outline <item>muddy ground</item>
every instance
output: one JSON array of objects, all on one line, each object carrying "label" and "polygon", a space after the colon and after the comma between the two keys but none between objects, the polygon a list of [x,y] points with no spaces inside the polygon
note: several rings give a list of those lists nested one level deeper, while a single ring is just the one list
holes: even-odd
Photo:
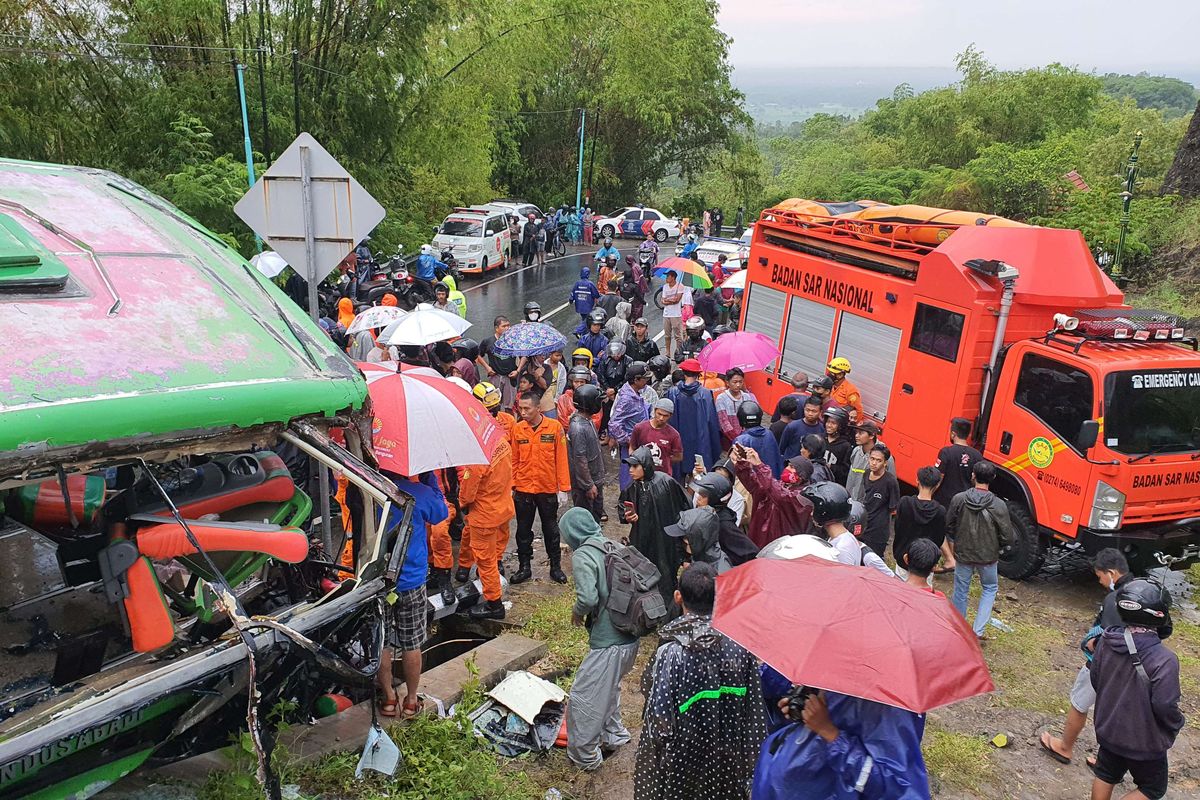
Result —
[{"label": "muddy ground", "polygon": [[[1010,633],[991,628],[983,650],[998,690],[993,694],[932,712],[928,716],[924,746],[934,797],[956,800],[1010,798],[1014,800],[1063,800],[1088,796],[1092,777],[1083,759],[1095,752],[1096,744],[1090,723],[1081,736],[1071,765],[1062,765],[1048,757],[1038,746],[1038,736],[1047,729],[1059,733],[1068,708],[1068,694],[1082,659],[1078,641],[1090,625],[1104,593],[1084,560],[1072,557],[1025,582],[1002,580],[994,615],[1013,629]],[[1184,711],[1189,720],[1171,752],[1171,797],[1200,797],[1200,619],[1193,593],[1200,588],[1200,567],[1188,573],[1174,573],[1177,603],[1175,635],[1168,641],[1181,660]],[[581,800],[625,800],[632,797],[635,745],[640,728],[641,696],[638,690],[640,674],[655,643],[646,640],[635,668],[623,683],[623,716],[636,741],[615,754],[593,775],[572,770],[561,750],[520,767],[542,786],[558,788],[566,798]],[[551,654],[533,669],[565,683],[587,647],[578,633],[560,618],[569,617],[570,589],[550,582],[546,575],[548,566],[540,538],[535,544],[535,580],[509,589],[513,605],[508,620],[524,625],[524,633],[551,642]],[[610,520],[604,527],[607,536],[616,539],[626,534],[624,527]],[[952,592],[952,575],[937,576],[937,588],[948,595]],[[999,733],[1007,734],[1009,745],[999,749],[990,742]],[[515,554],[510,553],[506,565],[515,570]],[[569,569],[569,553],[563,553],[564,568]],[[1134,787],[1119,787],[1117,797]]]}]

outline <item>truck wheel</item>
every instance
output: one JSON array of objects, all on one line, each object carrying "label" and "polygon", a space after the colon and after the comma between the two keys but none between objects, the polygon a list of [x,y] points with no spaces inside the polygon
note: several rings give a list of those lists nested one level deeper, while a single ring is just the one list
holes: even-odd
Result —
[{"label": "truck wheel", "polygon": [[1044,563],[1047,544],[1023,503],[1006,500],[1016,540],[1011,550],[999,560],[999,573],[1008,579],[1021,580],[1030,577],[1039,571]]}]

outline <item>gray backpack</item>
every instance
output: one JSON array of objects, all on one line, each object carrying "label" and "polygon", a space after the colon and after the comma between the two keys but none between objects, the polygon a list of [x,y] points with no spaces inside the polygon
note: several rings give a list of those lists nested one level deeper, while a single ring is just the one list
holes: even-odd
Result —
[{"label": "gray backpack", "polygon": [[650,560],[634,547],[606,540],[602,545],[590,541],[586,543],[604,552],[606,580],[608,592],[606,607],[614,627],[618,630],[635,637],[642,637],[654,631],[668,619],[668,612],[658,586],[661,575],[659,569]]}]

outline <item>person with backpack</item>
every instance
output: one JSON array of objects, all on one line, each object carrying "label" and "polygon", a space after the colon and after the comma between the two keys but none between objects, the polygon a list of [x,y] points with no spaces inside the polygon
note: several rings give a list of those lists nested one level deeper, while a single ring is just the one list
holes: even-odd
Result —
[{"label": "person with backpack", "polygon": [[676,573],[683,559],[682,547],[677,540],[663,533],[667,527],[678,522],[680,513],[692,506],[681,485],[668,475],[656,470],[652,450],[644,445],[630,453],[623,461],[629,468],[631,484],[620,493],[620,520],[631,525],[629,543],[648,558],[659,570],[663,578],[659,583],[659,590],[667,607],[673,602]]},{"label": "person with backpack", "polygon": [[588,629],[589,651],[577,669],[569,696],[567,720],[567,756],[574,765],[588,771],[598,769],[604,761],[604,751],[611,751],[629,742],[632,736],[622,723],[620,704],[620,683],[635,663],[639,645],[638,637],[615,627],[610,608],[609,552],[620,546],[605,539],[598,523],[588,509],[575,507],[567,511],[559,521],[562,537],[572,552],[572,568],[575,590],[575,602],[572,608],[572,623]]},{"label": "person with backpack", "polygon": [[1014,535],[1007,504],[988,489],[996,474],[996,466],[989,461],[983,460],[974,464],[971,471],[974,487],[954,496],[947,511],[946,524],[947,536],[951,539],[957,560],[954,575],[953,605],[966,619],[968,595],[972,577],[977,573],[983,586],[973,626],[976,636],[983,639],[998,589],[998,562],[1000,554],[1014,543]]},{"label": "person with backpack", "polygon": [[759,749],[767,733],[757,658],[710,626],[715,597],[715,573],[710,564],[695,562],[683,571],[673,599],[684,613],[659,631],[659,645],[642,675],[642,690],[645,700],[642,732],[638,743],[634,785],[634,800],[733,800],[747,797]]},{"label": "person with backpack", "polygon": [[1186,721],[1180,709],[1180,669],[1178,657],[1162,643],[1161,628],[1170,622],[1171,595],[1164,587],[1146,579],[1137,579],[1116,590],[1116,606],[1122,625],[1107,628],[1097,643],[1090,670],[1090,680],[1096,694],[1094,723],[1099,746],[1094,771],[1091,800],[1110,800],[1116,786],[1129,774],[1136,789],[1123,797],[1156,800],[1165,796],[1168,786],[1168,752]]}]

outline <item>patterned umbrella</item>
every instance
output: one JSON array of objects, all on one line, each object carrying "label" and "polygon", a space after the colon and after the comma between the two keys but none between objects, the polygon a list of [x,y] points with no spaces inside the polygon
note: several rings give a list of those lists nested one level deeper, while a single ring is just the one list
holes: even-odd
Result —
[{"label": "patterned umbrella", "polygon": [[715,339],[703,348],[698,355],[698,360],[705,371],[724,373],[735,367],[748,371],[763,370],[782,355],[777,346],[767,335],[745,331],[725,334]]},{"label": "patterned umbrella", "polygon": [[667,271],[674,271],[678,274],[680,282],[685,286],[695,289],[705,289],[713,287],[713,283],[704,265],[691,260],[678,257],[670,257],[659,263],[655,270],[655,276],[660,277],[664,276]]},{"label": "patterned umbrella", "polygon": [[347,335],[354,335],[363,331],[386,327],[409,312],[407,312],[395,306],[374,306],[357,314],[347,330]]},{"label": "patterned umbrella", "polygon": [[523,322],[513,326],[495,341],[494,351],[500,356],[523,356],[544,355],[563,349],[567,344],[565,336],[548,324],[537,322]]}]

